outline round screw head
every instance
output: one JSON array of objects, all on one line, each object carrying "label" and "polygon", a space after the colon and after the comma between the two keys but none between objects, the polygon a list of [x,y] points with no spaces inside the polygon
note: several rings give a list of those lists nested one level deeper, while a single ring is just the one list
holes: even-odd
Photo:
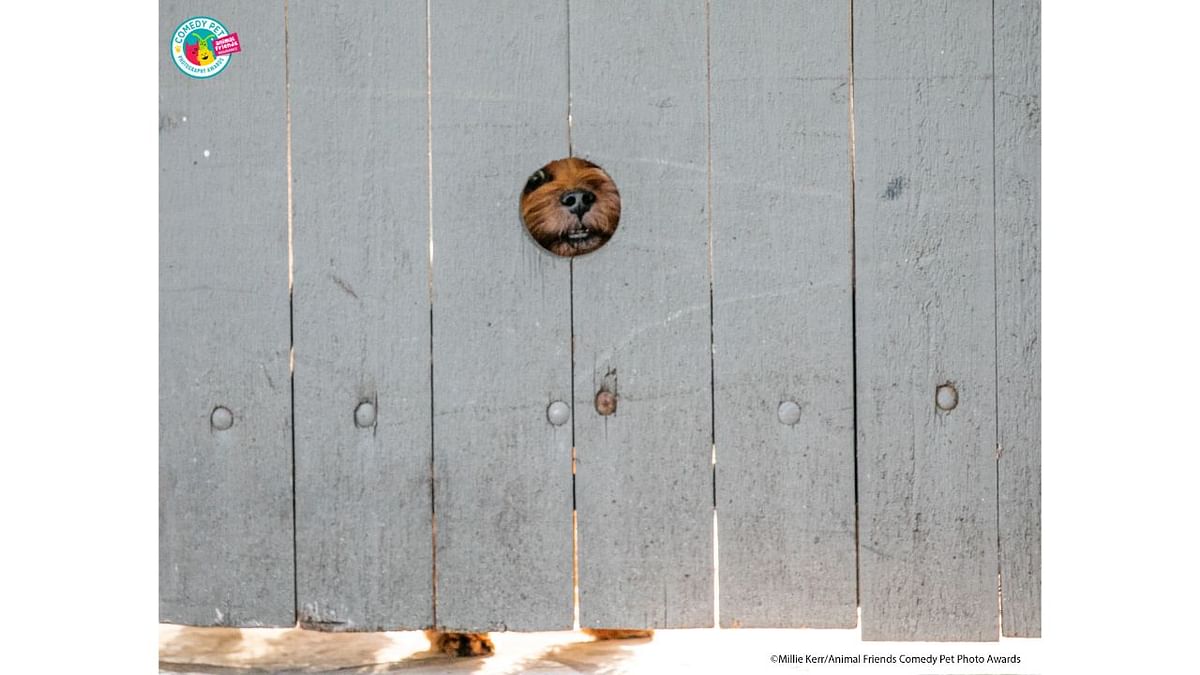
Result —
[{"label": "round screw head", "polygon": [[796,402],[790,400],[781,402],[777,412],[779,421],[783,424],[790,426],[794,425],[799,421],[801,414],[801,408]]},{"label": "round screw head", "polygon": [[211,413],[210,422],[213,428],[219,430],[228,430],[232,425],[234,420],[232,412],[227,408],[223,406],[216,406]]},{"label": "round screw head", "polygon": [[937,387],[935,397],[936,404],[939,409],[946,411],[954,409],[958,403],[958,394],[956,388],[950,382]]},{"label": "round screw head", "polygon": [[356,426],[363,428],[367,428],[373,426],[376,420],[376,409],[372,402],[368,401],[364,401],[357,406],[354,412],[354,418]]},{"label": "round screw head", "polygon": [[615,394],[606,390],[602,390],[596,394],[595,403],[595,409],[600,415],[607,416],[615,414],[617,406],[617,398]]},{"label": "round screw head", "polygon": [[570,408],[564,401],[554,401],[547,407],[547,417],[549,422],[555,426],[561,426],[569,420],[570,416]]}]

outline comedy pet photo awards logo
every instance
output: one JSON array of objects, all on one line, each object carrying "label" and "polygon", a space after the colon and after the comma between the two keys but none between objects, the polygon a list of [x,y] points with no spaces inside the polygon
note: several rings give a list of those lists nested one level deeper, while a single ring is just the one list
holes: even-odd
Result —
[{"label": "comedy pet photo awards logo", "polygon": [[175,64],[184,74],[197,79],[210,78],[220,73],[228,65],[232,54],[240,52],[240,46],[237,33],[230,33],[225,26],[218,21],[209,17],[193,17],[184,21],[175,29],[170,41],[171,56]]}]

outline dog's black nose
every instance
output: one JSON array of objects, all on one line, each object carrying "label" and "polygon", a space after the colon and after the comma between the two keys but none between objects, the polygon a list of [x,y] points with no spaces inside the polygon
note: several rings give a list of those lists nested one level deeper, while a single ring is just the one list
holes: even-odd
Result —
[{"label": "dog's black nose", "polygon": [[586,190],[573,190],[564,193],[560,199],[560,203],[570,211],[577,216],[582,216],[589,210],[594,203],[596,198],[593,192]]}]

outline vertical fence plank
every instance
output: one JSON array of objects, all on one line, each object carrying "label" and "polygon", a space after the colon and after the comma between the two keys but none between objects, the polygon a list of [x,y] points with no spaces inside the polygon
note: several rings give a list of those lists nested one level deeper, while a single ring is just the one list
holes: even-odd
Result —
[{"label": "vertical fence plank", "polygon": [[[574,151],[606,168],[622,194],[622,220],[617,234],[603,249],[574,261],[574,320],[580,621],[586,627],[695,627],[712,625],[711,321],[708,258],[706,115],[706,22],[704,1],[665,4],[586,0],[570,2],[571,83]],[[616,413],[604,418],[592,406],[601,386],[617,393]]]},{"label": "vertical fence plank", "polygon": [[1041,635],[1041,592],[1040,269],[1040,1],[995,3],[996,94],[995,113],[997,269],[998,429],[1001,452],[999,462],[1000,546],[1003,635],[1015,637],[1036,637]]},{"label": "vertical fence plank", "polygon": [[570,312],[569,263],[542,250],[522,228],[517,204],[527,176],[543,164],[566,154],[566,3],[505,2],[432,2],[433,315],[437,624],[450,630],[564,630],[572,625],[571,425],[552,426],[546,409],[552,401],[570,402]]},{"label": "vertical fence plank", "polygon": [[[991,3],[980,0],[897,3],[875,1],[855,2],[854,55],[856,154],[856,249],[861,599],[865,639],[997,640],[996,409],[991,43]],[[943,411],[935,402],[937,387],[948,384],[957,391],[957,406]],[[949,408],[952,397],[948,388],[939,399]]]},{"label": "vertical fence plank", "polygon": [[291,432],[288,351],[287,222],[286,139],[283,2],[239,3],[217,0],[204,5],[204,12],[239,34],[242,50],[215,78],[193,79],[179,71],[167,55],[170,37],[178,24],[198,13],[193,3],[167,0],[160,4],[160,407],[159,539],[160,620],[172,623],[237,626],[290,625],[295,621],[294,605]]},{"label": "vertical fence plank", "polygon": [[757,0],[752,3],[712,3],[712,137],[714,390],[720,556],[721,625],[729,627],[853,627],[857,622],[854,479],[849,102],[850,2],[801,5],[775,0]]},{"label": "vertical fence plank", "polygon": [[424,0],[370,2],[291,2],[288,21],[295,253],[294,311],[298,610],[303,626],[328,630],[383,630],[432,625],[432,546],[428,220],[426,5]]}]

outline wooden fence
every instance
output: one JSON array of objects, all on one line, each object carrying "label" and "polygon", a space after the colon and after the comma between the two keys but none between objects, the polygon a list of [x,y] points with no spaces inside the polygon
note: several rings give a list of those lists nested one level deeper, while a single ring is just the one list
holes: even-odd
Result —
[{"label": "wooden fence", "polygon": [[[576,578],[581,625],[612,627],[770,627],[855,627],[860,618],[865,639],[979,640],[1040,635],[1039,3],[1001,0],[832,1],[373,0],[368,2],[164,0],[161,4],[160,129],[160,620],[193,625],[302,625],[330,630],[404,629],[547,630],[571,628]],[[594,160],[613,176],[624,198],[621,228],[602,250],[577,259],[556,258],[523,232],[516,206],[525,177],[547,161],[572,154]],[[174,27],[194,15],[214,16],[240,37],[241,50],[216,78],[187,78],[165,54]],[[592,402],[602,387],[619,397],[615,415],[599,416]],[[547,408],[559,401],[571,415],[551,420]]]}]

